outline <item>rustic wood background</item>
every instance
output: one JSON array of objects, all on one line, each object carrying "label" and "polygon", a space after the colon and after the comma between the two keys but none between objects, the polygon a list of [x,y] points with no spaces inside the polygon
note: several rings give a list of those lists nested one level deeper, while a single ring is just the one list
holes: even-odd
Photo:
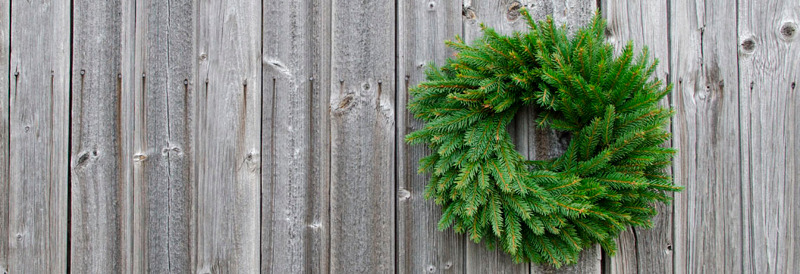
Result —
[{"label": "rustic wood background", "polygon": [[[226,273],[328,273],[694,273],[800,273],[800,97],[795,84],[800,80],[800,3],[796,0],[660,0],[592,1],[578,0],[461,1],[237,0],[70,0],[0,0],[0,155],[0,273]],[[597,248],[586,250],[580,264],[559,269],[512,263],[507,256],[435,227],[441,209],[421,197],[427,177],[416,173],[418,159],[429,152],[423,147],[403,144],[403,136],[422,125],[407,112],[408,88],[422,81],[425,62],[441,62],[453,53],[442,42],[459,34],[470,40],[479,36],[479,21],[506,33],[526,28],[518,10],[526,6],[538,20],[548,15],[571,27],[585,23],[597,9],[608,19],[608,41],[619,46],[631,39],[639,46],[646,44],[661,62],[657,76],[675,84],[674,93],[663,103],[675,108],[672,146],[680,150],[671,169],[677,184],[687,187],[670,206],[661,206],[653,230],[631,229],[620,236],[618,254],[612,258]],[[534,110],[525,110],[510,128],[519,148],[528,158],[556,157],[568,140],[554,132],[533,129]]]}]

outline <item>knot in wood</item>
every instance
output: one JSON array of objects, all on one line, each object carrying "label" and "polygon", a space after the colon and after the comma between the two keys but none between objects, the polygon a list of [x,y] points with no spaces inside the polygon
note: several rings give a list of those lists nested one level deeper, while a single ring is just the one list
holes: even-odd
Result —
[{"label": "knot in wood", "polygon": [[465,19],[469,20],[473,20],[477,17],[475,12],[471,7],[467,7],[462,9],[462,15]]},{"label": "knot in wood", "polygon": [[514,21],[518,19],[521,13],[522,4],[518,1],[514,1],[508,6],[507,13],[507,20],[512,21]]},{"label": "knot in wood", "polygon": [[791,40],[796,36],[797,28],[798,27],[796,23],[792,22],[785,22],[781,27],[779,31],[783,39],[787,41]]},{"label": "knot in wood", "polygon": [[746,53],[744,54],[749,54],[753,53],[755,48],[756,44],[755,40],[751,37],[746,37],[748,38],[743,39],[741,43],[740,44],[741,48],[741,52]]}]

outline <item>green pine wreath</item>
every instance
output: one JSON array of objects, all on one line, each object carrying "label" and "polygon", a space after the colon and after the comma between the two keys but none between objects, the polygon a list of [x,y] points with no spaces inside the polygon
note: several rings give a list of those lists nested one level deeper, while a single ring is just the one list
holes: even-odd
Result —
[{"label": "green pine wreath", "polygon": [[[673,111],[658,105],[659,100],[668,94],[671,88],[652,78],[657,62],[649,59],[646,48],[636,55],[630,42],[616,57],[613,47],[604,40],[605,22],[599,15],[570,37],[564,27],[556,27],[551,18],[538,24],[523,10],[530,32],[501,35],[482,25],[484,36],[469,46],[460,38],[446,43],[459,52],[441,68],[432,67],[427,71],[427,81],[412,89],[408,109],[426,125],[405,137],[410,144],[426,143],[433,152],[420,160],[420,172],[433,174],[425,190],[425,198],[432,198],[444,209],[438,227],[443,230],[452,226],[457,233],[465,233],[476,242],[485,241],[490,247],[499,246],[517,262],[532,262],[559,266],[577,262],[581,250],[597,243],[612,255],[616,248],[614,239],[628,226],[652,227],[651,219],[656,213],[654,202],[670,202],[669,192],[680,191],[665,172],[676,150],[661,145],[672,137],[666,128]],[[516,151],[506,127],[520,108],[531,104],[538,113],[538,126],[570,133],[571,142],[561,157],[546,161],[529,161]]]}]

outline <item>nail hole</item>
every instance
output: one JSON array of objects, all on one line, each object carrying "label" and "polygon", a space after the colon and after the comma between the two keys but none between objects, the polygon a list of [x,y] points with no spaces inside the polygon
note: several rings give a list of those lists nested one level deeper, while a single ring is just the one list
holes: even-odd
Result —
[{"label": "nail hole", "polygon": [[83,69],[80,70],[80,75],[85,75],[86,71]]},{"label": "nail hole", "polygon": [[436,267],[432,265],[430,265],[427,267],[427,271],[430,273],[434,273],[436,271]]},{"label": "nail hole", "polygon": [[672,251],[673,249],[672,245],[667,245],[667,250],[668,250]]}]

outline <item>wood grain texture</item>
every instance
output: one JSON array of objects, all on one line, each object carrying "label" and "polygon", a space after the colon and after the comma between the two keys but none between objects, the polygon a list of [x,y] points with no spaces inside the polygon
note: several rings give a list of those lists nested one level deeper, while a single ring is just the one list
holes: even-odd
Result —
[{"label": "wood grain texture", "polygon": [[0,273],[5,274],[8,272],[8,254],[9,236],[8,232],[9,216],[9,156],[9,85],[9,74],[10,26],[10,1],[3,1],[0,5]]},{"label": "wood grain texture", "polygon": [[134,267],[134,231],[141,228],[134,225],[134,213],[137,212],[134,201],[134,184],[133,177],[134,165],[135,117],[136,112],[135,97],[136,84],[139,77],[135,76],[136,44],[136,1],[121,1],[121,9],[120,46],[121,50],[120,57],[120,87],[121,91],[118,96],[119,100],[119,150],[121,162],[118,185],[120,189],[119,205],[121,213],[120,220],[120,247],[122,251],[119,266],[122,273],[133,273]]},{"label": "wood grain texture", "polygon": [[675,86],[671,98],[677,113],[673,125],[673,147],[678,149],[673,170],[676,184],[686,187],[684,191],[675,194],[674,237],[674,273],[701,272],[741,273],[742,269],[742,185],[739,118],[739,86],[737,66],[736,5],[722,0],[694,1],[675,0],[670,2],[671,58],[671,73]]},{"label": "wood grain texture", "polygon": [[395,169],[396,130],[395,121],[395,21],[396,13],[394,2],[359,2],[343,0],[334,0],[332,4],[331,73],[332,80],[330,84],[331,154],[330,216],[331,220],[330,271],[337,273],[395,273],[395,192],[396,186]]},{"label": "wood grain texture", "polygon": [[197,66],[196,83],[199,87],[196,94],[195,137],[195,150],[196,190],[191,191],[194,198],[192,219],[196,224],[196,234],[192,235],[195,273],[243,272],[250,273],[259,271],[260,201],[261,101],[261,2],[239,0],[231,1],[215,0],[196,2],[195,41]]},{"label": "wood grain texture", "polygon": [[10,165],[8,217],[9,272],[62,273],[66,271],[67,249],[67,192],[69,128],[70,36],[70,3],[66,1],[39,1],[35,2],[19,1],[12,5],[10,14],[14,21],[11,30],[11,42],[10,73],[14,76],[10,80]]},{"label": "wood grain texture", "polygon": [[[618,52],[630,41],[634,42],[635,50],[640,51],[645,45],[648,49],[651,58],[657,58],[660,62],[654,75],[665,83],[671,80],[669,76],[669,42],[668,13],[668,1],[603,1],[602,13],[608,24],[607,41],[615,46]],[[652,220],[654,225],[653,229],[630,228],[622,233],[617,241],[618,249],[616,256],[606,256],[606,268],[608,273],[672,273],[673,269],[672,234],[672,205],[665,205],[660,203],[655,206],[658,213]],[[665,107],[669,107],[669,98],[665,98],[661,104]]]},{"label": "wood grain texture", "polygon": [[194,56],[192,44],[194,35],[192,17],[194,13],[192,1],[137,1],[136,11],[134,72],[135,78],[134,149],[134,211],[134,271],[185,273],[190,271],[189,249],[193,246],[189,238],[191,186],[188,169],[192,162],[190,106],[195,79],[193,72]]},{"label": "wood grain texture", "polygon": [[123,251],[122,247],[121,222],[123,217],[120,206],[120,198],[123,194],[119,186],[121,171],[119,97],[121,93],[120,62],[121,3],[117,1],[74,1],[73,5],[72,106],[71,114],[70,197],[70,270],[77,273],[104,272],[121,272]]},{"label": "wood grain texture", "polygon": [[[785,1],[776,0],[759,2],[751,1],[738,1],[738,37],[731,37],[728,46],[738,41],[739,93],[741,135],[742,199],[741,203],[742,213],[745,218],[741,220],[743,240],[740,270],[746,272],[783,273],[797,273],[800,269],[800,218],[798,208],[800,204],[798,180],[800,155],[797,134],[800,133],[797,84],[800,80],[800,49],[798,27],[800,23],[800,3],[791,0]],[[731,46],[731,51],[737,49]]]},{"label": "wood grain texture", "polygon": [[330,227],[328,219],[329,191],[329,146],[328,88],[330,84],[330,38],[329,33],[330,11],[329,2],[316,0],[294,0],[290,1],[264,1],[263,48],[262,65],[263,71],[262,150],[262,182],[261,273],[327,273],[329,259],[328,238]]},{"label": "wood grain texture", "polygon": [[435,226],[441,216],[441,208],[432,201],[424,198],[423,192],[430,179],[429,175],[418,173],[419,159],[431,153],[424,145],[410,146],[403,141],[406,134],[422,128],[423,124],[414,118],[407,108],[409,97],[409,89],[425,80],[425,71],[430,63],[441,65],[456,52],[444,44],[444,40],[452,40],[457,35],[462,35],[461,5],[459,1],[398,1],[398,32],[397,45],[398,49],[397,72],[397,116],[398,134],[396,170],[398,179],[396,192],[397,206],[397,273],[464,273],[466,243],[464,235],[456,235],[453,230],[439,231]]}]

